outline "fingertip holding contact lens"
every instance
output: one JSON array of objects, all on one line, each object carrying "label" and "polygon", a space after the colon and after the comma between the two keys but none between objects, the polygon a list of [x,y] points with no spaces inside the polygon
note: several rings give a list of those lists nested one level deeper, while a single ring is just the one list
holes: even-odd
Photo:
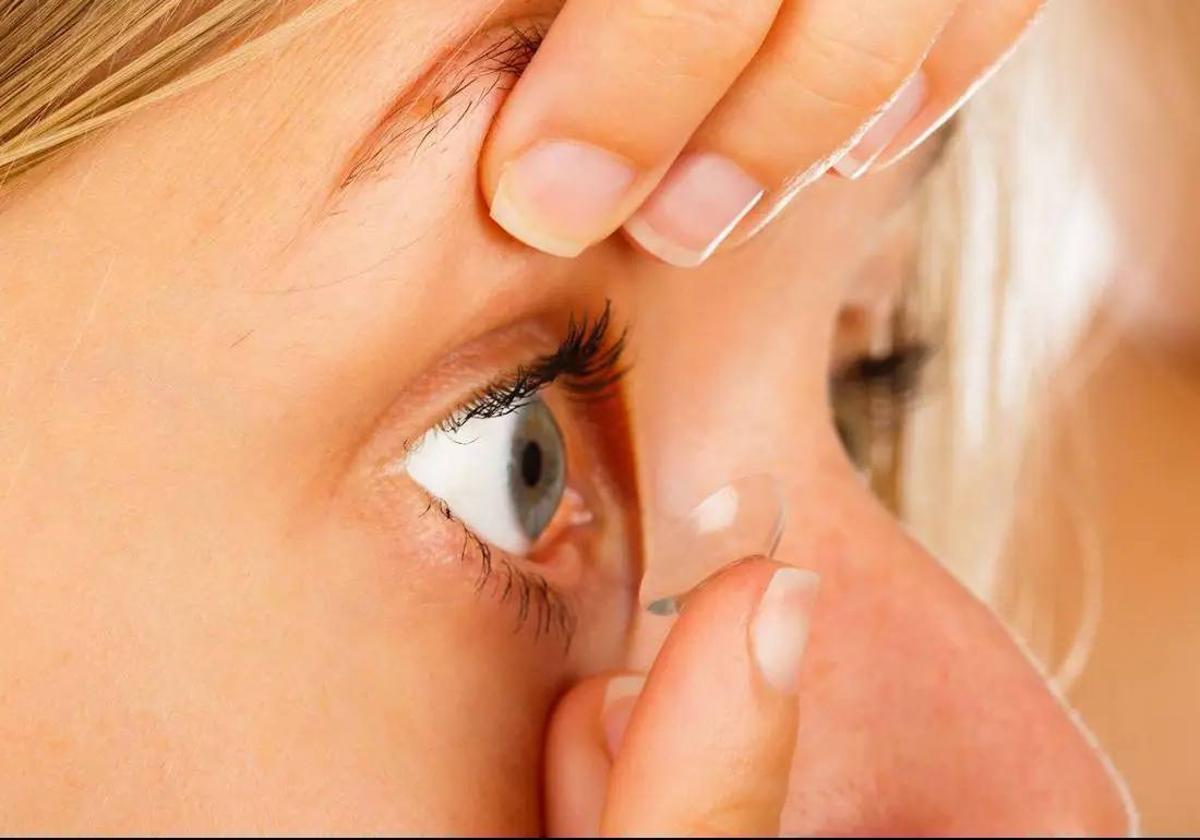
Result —
[{"label": "fingertip holding contact lens", "polygon": [[786,516],[783,492],[779,480],[771,474],[756,474],[737,479],[709,494],[680,517],[661,512],[654,517],[651,534],[653,566],[642,583],[640,602],[646,611],[659,616],[676,616],[687,597],[706,581],[722,570],[748,557],[773,557],[784,532]]}]

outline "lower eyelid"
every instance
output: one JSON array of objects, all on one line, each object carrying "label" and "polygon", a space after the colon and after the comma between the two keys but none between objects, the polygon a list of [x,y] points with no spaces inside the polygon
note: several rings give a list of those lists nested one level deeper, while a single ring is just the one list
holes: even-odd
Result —
[{"label": "lower eyelid", "polygon": [[578,622],[575,608],[562,591],[540,573],[522,568],[522,561],[483,541],[455,517],[445,502],[427,496],[428,502],[420,517],[435,515],[458,534],[460,541],[454,559],[466,570],[473,568],[475,591],[513,609],[515,616],[514,631],[529,631],[534,640],[555,640],[568,649],[575,634]]}]

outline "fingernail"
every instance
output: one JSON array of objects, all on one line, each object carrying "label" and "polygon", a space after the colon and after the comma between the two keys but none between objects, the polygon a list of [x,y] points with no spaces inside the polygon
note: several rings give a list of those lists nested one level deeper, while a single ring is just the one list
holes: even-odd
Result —
[{"label": "fingernail", "polygon": [[696,267],[706,261],[764,196],[766,188],[729,158],[711,153],[687,154],[678,160],[652,195],[625,226],[627,234],[648,252],[671,265],[684,268]]},{"label": "fingernail", "polygon": [[928,94],[926,78],[923,72],[917,71],[904,85],[884,112],[851,150],[844,155],[834,166],[834,170],[842,177],[856,181],[868,172],[877,159],[911,122],[924,106]]},{"label": "fingernail", "polygon": [[576,257],[591,245],[609,236],[621,223],[621,209],[638,175],[630,163],[598,147],[575,141],[548,141],[534,147],[504,167],[491,205],[491,216],[500,226],[517,239],[545,253],[563,257]]},{"label": "fingernail", "polygon": [[613,678],[608,684],[603,701],[602,724],[606,745],[610,759],[614,759],[624,735],[636,701],[645,684],[645,677],[638,675],[630,675]]},{"label": "fingernail", "polygon": [[820,578],[813,572],[791,568],[782,568],[775,572],[764,593],[754,616],[750,630],[752,655],[761,674],[768,683],[781,692],[794,693],[798,691],[801,666],[808,639],[812,608],[818,591]]}]

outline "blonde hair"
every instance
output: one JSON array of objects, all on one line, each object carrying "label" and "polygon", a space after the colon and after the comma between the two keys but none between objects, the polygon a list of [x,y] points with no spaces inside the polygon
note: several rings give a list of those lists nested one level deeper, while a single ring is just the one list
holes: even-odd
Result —
[{"label": "blonde hair", "polygon": [[15,0],[0,8],[0,185],[8,177],[24,172],[69,144],[150,105],[187,91],[271,50],[303,28],[328,18],[357,0],[325,0],[284,18],[280,0],[127,0],[97,3],[92,0]]},{"label": "blonde hair", "polygon": [[[1120,143],[1135,124],[1162,126],[1160,154],[1182,161],[1200,125],[1192,114],[1197,92],[1196,59],[1188,52],[1200,27],[1200,5],[1168,0],[1064,0],[1053,4],[1017,55],[962,113],[943,164],[928,185],[917,295],[911,316],[930,323],[942,342],[928,395],[906,420],[901,444],[900,511],[914,533],[982,599],[996,605],[1061,687],[1068,687],[1086,666],[1104,602],[1102,546],[1097,542],[1087,441],[1071,438],[1072,451],[1054,461],[1070,464],[1072,496],[1061,500],[1077,554],[1054,560],[1055,568],[1037,568],[1005,554],[1028,469],[1043,453],[1029,447],[1053,393],[1068,394],[1074,385],[1059,374],[1091,328],[1117,271],[1154,272],[1155,255],[1122,253],[1120,232],[1107,214],[1105,161],[1089,158],[1087,114],[1105,107],[1110,141]],[[1073,588],[1080,615],[1073,635],[1063,640],[1045,592]]]},{"label": "blonde hair", "polygon": [[[928,398],[918,403],[906,424],[900,512],[916,534],[983,600],[996,600],[1006,538],[1014,517],[1024,448],[1046,376],[1067,356],[1103,292],[1110,262],[1102,203],[1076,145],[1077,135],[1061,123],[1077,112],[1063,107],[1069,75],[1063,69],[1059,22],[1077,10],[1061,4],[1034,30],[1014,59],[961,114],[943,165],[928,183],[916,313],[940,312],[935,328],[940,345]],[[1026,640],[1037,635],[1023,616],[1010,615]],[[1049,652],[1035,643],[1035,651],[1044,659]],[[1063,663],[1050,663],[1051,671],[1060,672]],[[1099,573],[1090,569],[1084,585]]]}]

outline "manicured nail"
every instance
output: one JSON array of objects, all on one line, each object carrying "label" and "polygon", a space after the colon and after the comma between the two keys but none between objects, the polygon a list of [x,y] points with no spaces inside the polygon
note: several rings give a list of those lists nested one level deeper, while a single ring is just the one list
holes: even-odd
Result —
[{"label": "manicured nail", "polygon": [[728,158],[715,153],[687,154],[678,160],[652,195],[625,226],[627,234],[648,252],[671,265],[684,268],[696,267],[706,261],[764,196],[765,188],[754,178]]},{"label": "manicured nail", "polygon": [[844,155],[834,166],[834,170],[843,177],[852,180],[857,180],[867,173],[879,157],[910,123],[925,105],[928,93],[926,78],[923,72],[917,71],[902,88],[884,112],[851,150]]},{"label": "manicured nail", "polygon": [[812,608],[818,591],[820,578],[813,572],[791,568],[782,568],[775,572],[762,597],[751,624],[750,641],[753,657],[764,679],[777,690],[787,693],[798,692],[801,667],[808,638]]},{"label": "manicured nail", "polygon": [[609,236],[622,223],[621,210],[638,175],[630,163],[598,147],[575,141],[547,141],[535,146],[504,167],[491,205],[491,216],[500,226],[517,239],[545,253],[563,257],[576,257],[591,245]]},{"label": "manicured nail", "polygon": [[645,677],[638,675],[627,675],[612,679],[606,688],[603,702],[602,723],[606,745],[610,759],[615,758],[624,735],[635,704],[645,684]]}]

